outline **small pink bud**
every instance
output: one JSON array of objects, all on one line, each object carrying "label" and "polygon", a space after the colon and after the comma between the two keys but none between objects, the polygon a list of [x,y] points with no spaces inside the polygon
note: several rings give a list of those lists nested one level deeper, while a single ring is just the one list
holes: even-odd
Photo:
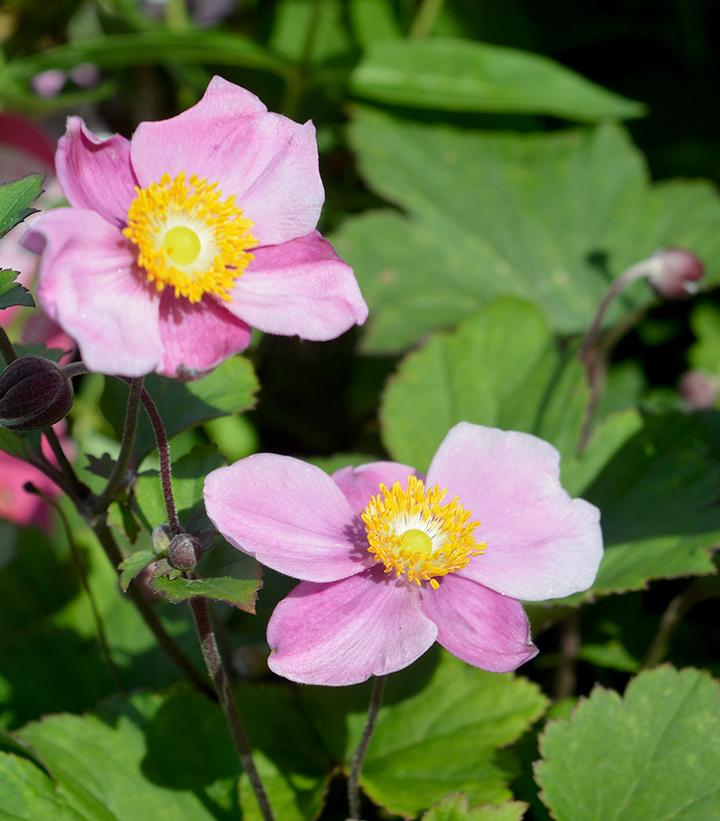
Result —
[{"label": "small pink bud", "polygon": [[669,247],[656,251],[649,259],[653,269],[649,276],[650,283],[658,295],[665,299],[671,300],[682,299],[694,294],[699,290],[698,281],[704,276],[704,266],[701,260],[692,252],[679,248]]},{"label": "small pink bud", "polygon": [[690,409],[697,410],[713,408],[718,392],[718,380],[707,373],[699,370],[687,371],[682,377],[679,384],[679,392]]},{"label": "small pink bud", "polygon": [[33,89],[40,97],[47,98],[52,98],[58,95],[62,90],[65,84],[67,77],[64,71],[57,69],[49,69],[36,74],[31,81],[31,85]]},{"label": "small pink bud", "polygon": [[29,431],[49,426],[65,417],[72,407],[74,397],[72,385],[60,366],[50,360],[34,356],[27,356],[14,360],[0,375],[0,427],[21,432]]}]

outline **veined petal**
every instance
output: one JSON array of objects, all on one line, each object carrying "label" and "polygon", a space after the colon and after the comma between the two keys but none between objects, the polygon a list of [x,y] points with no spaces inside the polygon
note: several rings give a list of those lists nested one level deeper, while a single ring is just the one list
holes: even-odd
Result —
[{"label": "veined petal", "polygon": [[224,306],[252,326],[269,333],[284,335],[297,335],[304,339],[322,341],[335,338],[356,324],[362,324],[367,317],[367,309],[352,271],[335,253],[330,244],[319,233],[315,232],[299,239],[279,245],[253,249],[254,258],[247,270],[236,282],[231,294],[232,300]]},{"label": "veined petal", "polygon": [[451,429],[438,450],[428,472],[428,482],[448,489],[448,498],[458,495],[462,505],[480,522],[475,535],[488,546],[483,554],[474,558],[460,574],[506,595],[523,600],[541,600],[563,597],[592,586],[602,555],[602,541],[598,509],[581,499],[571,499],[559,482],[559,454],[550,444],[532,435],[461,423]]},{"label": "veined petal", "polygon": [[299,124],[281,115],[270,113],[255,95],[219,77],[214,77],[201,100],[193,107],[171,119],[141,124],[133,135],[131,151],[133,166],[142,187],[158,181],[166,173],[173,177],[183,171],[217,183],[224,196],[235,195],[237,204],[254,223],[252,234],[261,245],[277,244],[305,235],[315,228],[325,197],[319,174],[315,131],[312,123]]},{"label": "veined petal", "polygon": [[91,371],[133,377],[143,375],[154,370],[162,360],[158,312],[159,299],[135,267],[133,254],[118,229],[108,223],[95,212],[74,208],[50,210],[34,223],[22,243],[43,254],[40,261],[38,295],[42,308],[78,343],[83,361]]},{"label": "veined petal", "polygon": [[384,484],[389,488],[397,481],[404,485],[410,475],[416,475],[414,468],[398,463],[386,461],[382,461],[354,467],[349,466],[334,472],[332,478],[344,494],[352,509],[358,514],[364,510],[372,496],[378,494],[380,483]]},{"label": "veined petal", "polygon": [[56,157],[57,175],[64,193],[70,203],[77,208],[94,210],[109,222],[119,227],[125,225],[129,207],[135,196],[134,188],[137,183],[130,161],[130,144],[128,140],[116,134],[104,140],[99,139],[85,125],[81,117],[68,117],[66,134],[59,139]]},{"label": "veined petal", "polygon": [[531,643],[529,622],[521,604],[517,600],[504,596],[477,583],[454,574],[443,577],[437,590],[428,585],[422,587],[422,610],[438,627],[438,642],[449,651],[471,665],[494,672],[506,672],[514,670],[537,654],[537,648]]},{"label": "veined petal", "polygon": [[325,582],[344,578],[363,571],[370,557],[362,543],[363,530],[341,491],[323,470],[294,458],[270,454],[257,454],[211,472],[205,480],[204,494],[207,513],[217,528],[232,545],[256,558],[263,564],[287,575],[304,580]]},{"label": "veined petal", "polygon": [[250,340],[250,330],[246,324],[225,310],[213,299],[207,296],[199,303],[191,303],[185,299],[178,299],[167,288],[163,293],[160,303],[160,334],[163,347],[163,360],[158,372],[169,377],[193,378],[211,370],[230,356],[246,348]]},{"label": "veined petal", "polygon": [[380,567],[358,575],[330,584],[301,583],[277,605],[268,625],[267,639],[272,651],[268,664],[275,673],[296,682],[336,686],[356,684],[374,676],[385,675],[406,667],[428,650],[438,634],[435,625],[421,610],[419,589],[385,575]]}]

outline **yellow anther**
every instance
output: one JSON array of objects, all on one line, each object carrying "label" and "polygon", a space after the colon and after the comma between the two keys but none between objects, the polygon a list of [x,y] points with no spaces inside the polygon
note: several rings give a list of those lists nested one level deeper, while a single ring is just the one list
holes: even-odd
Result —
[{"label": "yellow anther", "polygon": [[461,506],[457,498],[448,503],[442,503],[447,491],[436,486],[426,489],[421,479],[410,476],[405,490],[398,481],[390,489],[380,484],[380,493],[372,498],[361,515],[367,533],[368,550],[375,559],[384,564],[386,573],[395,572],[398,577],[403,576],[419,585],[426,580],[434,588],[440,587],[437,578],[465,568],[472,558],[481,554],[488,545],[475,539],[473,532],[479,525],[479,521],[469,521],[471,514]]}]

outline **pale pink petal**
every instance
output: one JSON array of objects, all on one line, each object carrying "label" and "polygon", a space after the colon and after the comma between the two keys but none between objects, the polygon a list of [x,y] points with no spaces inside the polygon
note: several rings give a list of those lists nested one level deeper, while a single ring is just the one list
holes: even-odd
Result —
[{"label": "pale pink petal", "polygon": [[80,117],[68,117],[66,134],[59,140],[56,156],[57,175],[64,193],[70,203],[77,208],[93,210],[115,225],[122,226],[126,225],[129,206],[136,195],[134,187],[137,183],[130,161],[130,144],[125,138],[116,134],[103,141],[89,131]]},{"label": "pale pink petal", "polygon": [[315,127],[309,122],[301,125],[281,115],[270,113],[254,94],[215,76],[198,104],[175,117],[163,121],[142,123],[133,136],[131,149],[133,166],[142,186],[156,182],[166,173],[173,177],[183,171],[217,183],[224,196],[235,195],[237,204],[254,223],[252,234],[260,245],[278,244],[304,235],[315,229],[324,200],[324,192],[319,174]]},{"label": "pale pink petal", "polygon": [[143,375],[156,369],[163,359],[158,312],[159,298],[134,265],[134,254],[118,230],[92,211],[65,208],[50,211],[35,222],[23,241],[35,251],[43,251],[40,262],[38,296],[43,309],[78,343],[83,360],[90,370],[133,377]]},{"label": "pale pink petal", "polygon": [[515,599],[504,596],[477,583],[454,574],[450,574],[441,578],[439,589],[434,590],[428,585],[422,587],[422,610],[438,627],[438,642],[449,651],[471,665],[494,672],[507,672],[515,669],[536,655],[538,649],[531,643],[529,622],[521,604]]},{"label": "pale pink petal", "polygon": [[297,335],[306,340],[322,341],[335,338],[354,325],[363,323],[367,317],[368,309],[361,295],[351,268],[336,255],[330,244],[318,232],[281,245],[254,249],[254,258],[246,272],[236,282],[231,294],[232,300],[224,306],[252,326],[270,334]]},{"label": "pale pink petal", "polygon": [[374,676],[389,674],[408,666],[430,648],[438,634],[435,625],[421,610],[419,589],[385,574],[381,568],[375,568],[362,574],[330,584],[301,583],[277,605],[268,625],[267,638],[272,651],[268,663],[271,670],[288,679],[302,683],[336,686],[357,684]]},{"label": "pale pink petal", "polygon": [[344,494],[352,509],[359,514],[365,509],[371,497],[379,493],[379,484],[383,484],[390,488],[397,480],[405,487],[409,476],[417,474],[414,469],[405,465],[392,462],[382,461],[367,464],[356,467],[348,466],[333,473],[332,478]]},{"label": "pale pink petal", "polygon": [[171,377],[194,378],[212,369],[230,356],[246,348],[250,340],[250,330],[247,325],[222,308],[215,300],[207,296],[199,303],[194,304],[185,299],[176,299],[171,289],[166,289],[160,301],[160,334],[164,352],[162,365],[157,372]]},{"label": "pale pink petal", "polygon": [[363,537],[364,531],[340,490],[329,476],[319,468],[291,457],[268,454],[256,454],[214,471],[206,478],[204,492],[207,513],[217,528],[232,545],[255,557],[262,563],[284,574],[304,580],[325,582],[344,578],[362,571],[370,560]]},{"label": "pale pink petal", "polygon": [[559,454],[551,445],[532,435],[461,423],[452,428],[437,451],[427,475],[428,484],[448,488],[448,499],[457,495],[463,505],[481,525],[476,532],[477,537],[488,544],[486,552],[471,561],[461,574],[506,595],[523,600],[541,600],[561,597],[586,589],[592,585],[602,556],[602,536],[599,524],[599,510],[583,500],[571,498],[561,487],[559,479]]}]

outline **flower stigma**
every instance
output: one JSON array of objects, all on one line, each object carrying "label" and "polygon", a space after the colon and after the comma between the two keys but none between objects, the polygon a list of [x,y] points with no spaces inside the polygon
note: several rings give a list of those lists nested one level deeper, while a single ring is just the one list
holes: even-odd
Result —
[{"label": "flower stigma", "polygon": [[384,564],[386,573],[395,572],[398,577],[404,576],[419,585],[427,580],[434,590],[440,586],[436,578],[464,569],[473,557],[482,554],[488,545],[475,539],[473,532],[479,525],[480,521],[470,521],[471,513],[463,508],[456,496],[450,503],[442,503],[448,491],[436,485],[427,489],[422,481],[415,476],[410,476],[405,490],[398,481],[389,489],[382,483],[379,488],[380,493],[372,498],[361,515],[367,533],[368,550],[376,560]]},{"label": "flower stigma", "polygon": [[207,293],[226,301],[231,299],[229,292],[237,278],[242,275],[253,256],[248,250],[258,244],[250,232],[253,224],[235,203],[234,196],[224,198],[216,183],[182,172],[173,178],[166,174],[159,181],[144,188],[136,187],[136,195],[128,211],[127,225],[122,234],[138,247],[138,263],[159,292],[171,286],[176,297],[184,297],[193,303],[200,302]]}]

